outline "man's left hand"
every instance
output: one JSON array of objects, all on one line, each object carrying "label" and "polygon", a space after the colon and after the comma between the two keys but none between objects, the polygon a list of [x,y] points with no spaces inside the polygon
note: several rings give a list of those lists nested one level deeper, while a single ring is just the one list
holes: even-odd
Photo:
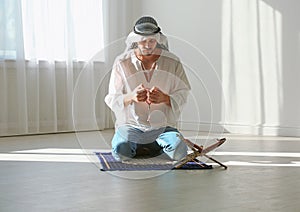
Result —
[{"label": "man's left hand", "polygon": [[170,96],[161,91],[158,87],[152,87],[149,91],[149,98],[148,100],[152,103],[154,104],[165,103],[170,106],[171,106],[170,100]]}]

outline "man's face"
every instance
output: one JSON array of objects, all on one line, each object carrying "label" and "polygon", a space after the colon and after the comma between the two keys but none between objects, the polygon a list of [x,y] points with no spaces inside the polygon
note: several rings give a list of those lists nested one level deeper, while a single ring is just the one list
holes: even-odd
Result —
[{"label": "man's face", "polygon": [[138,48],[140,51],[142,55],[151,55],[155,49],[157,44],[157,43],[156,39],[152,38],[146,38],[145,40],[141,41],[138,42]]}]

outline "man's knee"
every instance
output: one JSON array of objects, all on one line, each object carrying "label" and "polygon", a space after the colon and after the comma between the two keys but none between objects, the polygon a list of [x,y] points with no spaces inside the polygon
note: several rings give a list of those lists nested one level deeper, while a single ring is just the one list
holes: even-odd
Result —
[{"label": "man's knee", "polygon": [[135,151],[131,144],[128,142],[122,142],[124,143],[120,143],[113,147],[113,156],[118,160],[122,160],[126,158],[133,158],[135,155]]},{"label": "man's knee", "polygon": [[158,142],[163,148],[164,152],[172,159],[175,160],[179,160],[186,156],[187,155],[187,151],[188,149],[186,144],[182,141],[178,135],[178,132],[168,132],[159,137]]}]

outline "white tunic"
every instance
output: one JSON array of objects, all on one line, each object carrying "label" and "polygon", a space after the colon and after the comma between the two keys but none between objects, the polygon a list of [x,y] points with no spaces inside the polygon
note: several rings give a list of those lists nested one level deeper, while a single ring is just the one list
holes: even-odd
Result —
[{"label": "white tunic", "polygon": [[[186,103],[190,87],[189,83],[182,65],[179,59],[173,54],[167,51],[162,51],[161,55],[156,62],[156,66],[150,81],[147,81],[140,62],[134,53],[134,49],[123,54],[116,59],[113,66],[109,86],[109,92],[105,98],[105,102],[113,111],[116,117],[115,127],[126,124],[131,125],[144,131],[166,126],[171,126],[176,127],[176,123],[179,117],[183,105]],[[124,106],[124,95],[133,91],[139,84],[143,84],[145,88],[149,88],[150,89],[155,86],[158,87],[161,91],[170,96],[171,107],[164,103],[158,104],[151,104],[149,111],[147,102],[134,102],[128,106]]]}]

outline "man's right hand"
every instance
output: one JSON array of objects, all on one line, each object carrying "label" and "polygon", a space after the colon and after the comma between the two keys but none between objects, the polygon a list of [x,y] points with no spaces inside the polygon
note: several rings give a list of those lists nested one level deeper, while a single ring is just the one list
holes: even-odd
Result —
[{"label": "man's right hand", "polygon": [[144,84],[141,84],[135,88],[132,93],[133,93],[133,97],[132,100],[136,102],[144,102],[146,101],[148,97],[147,93],[147,89],[142,85]]},{"label": "man's right hand", "polygon": [[142,85],[144,84],[141,84],[137,86],[131,93],[127,94],[124,98],[124,105],[126,106],[133,103],[134,102],[144,102],[146,101],[148,97],[147,93],[148,93],[147,89]]}]

